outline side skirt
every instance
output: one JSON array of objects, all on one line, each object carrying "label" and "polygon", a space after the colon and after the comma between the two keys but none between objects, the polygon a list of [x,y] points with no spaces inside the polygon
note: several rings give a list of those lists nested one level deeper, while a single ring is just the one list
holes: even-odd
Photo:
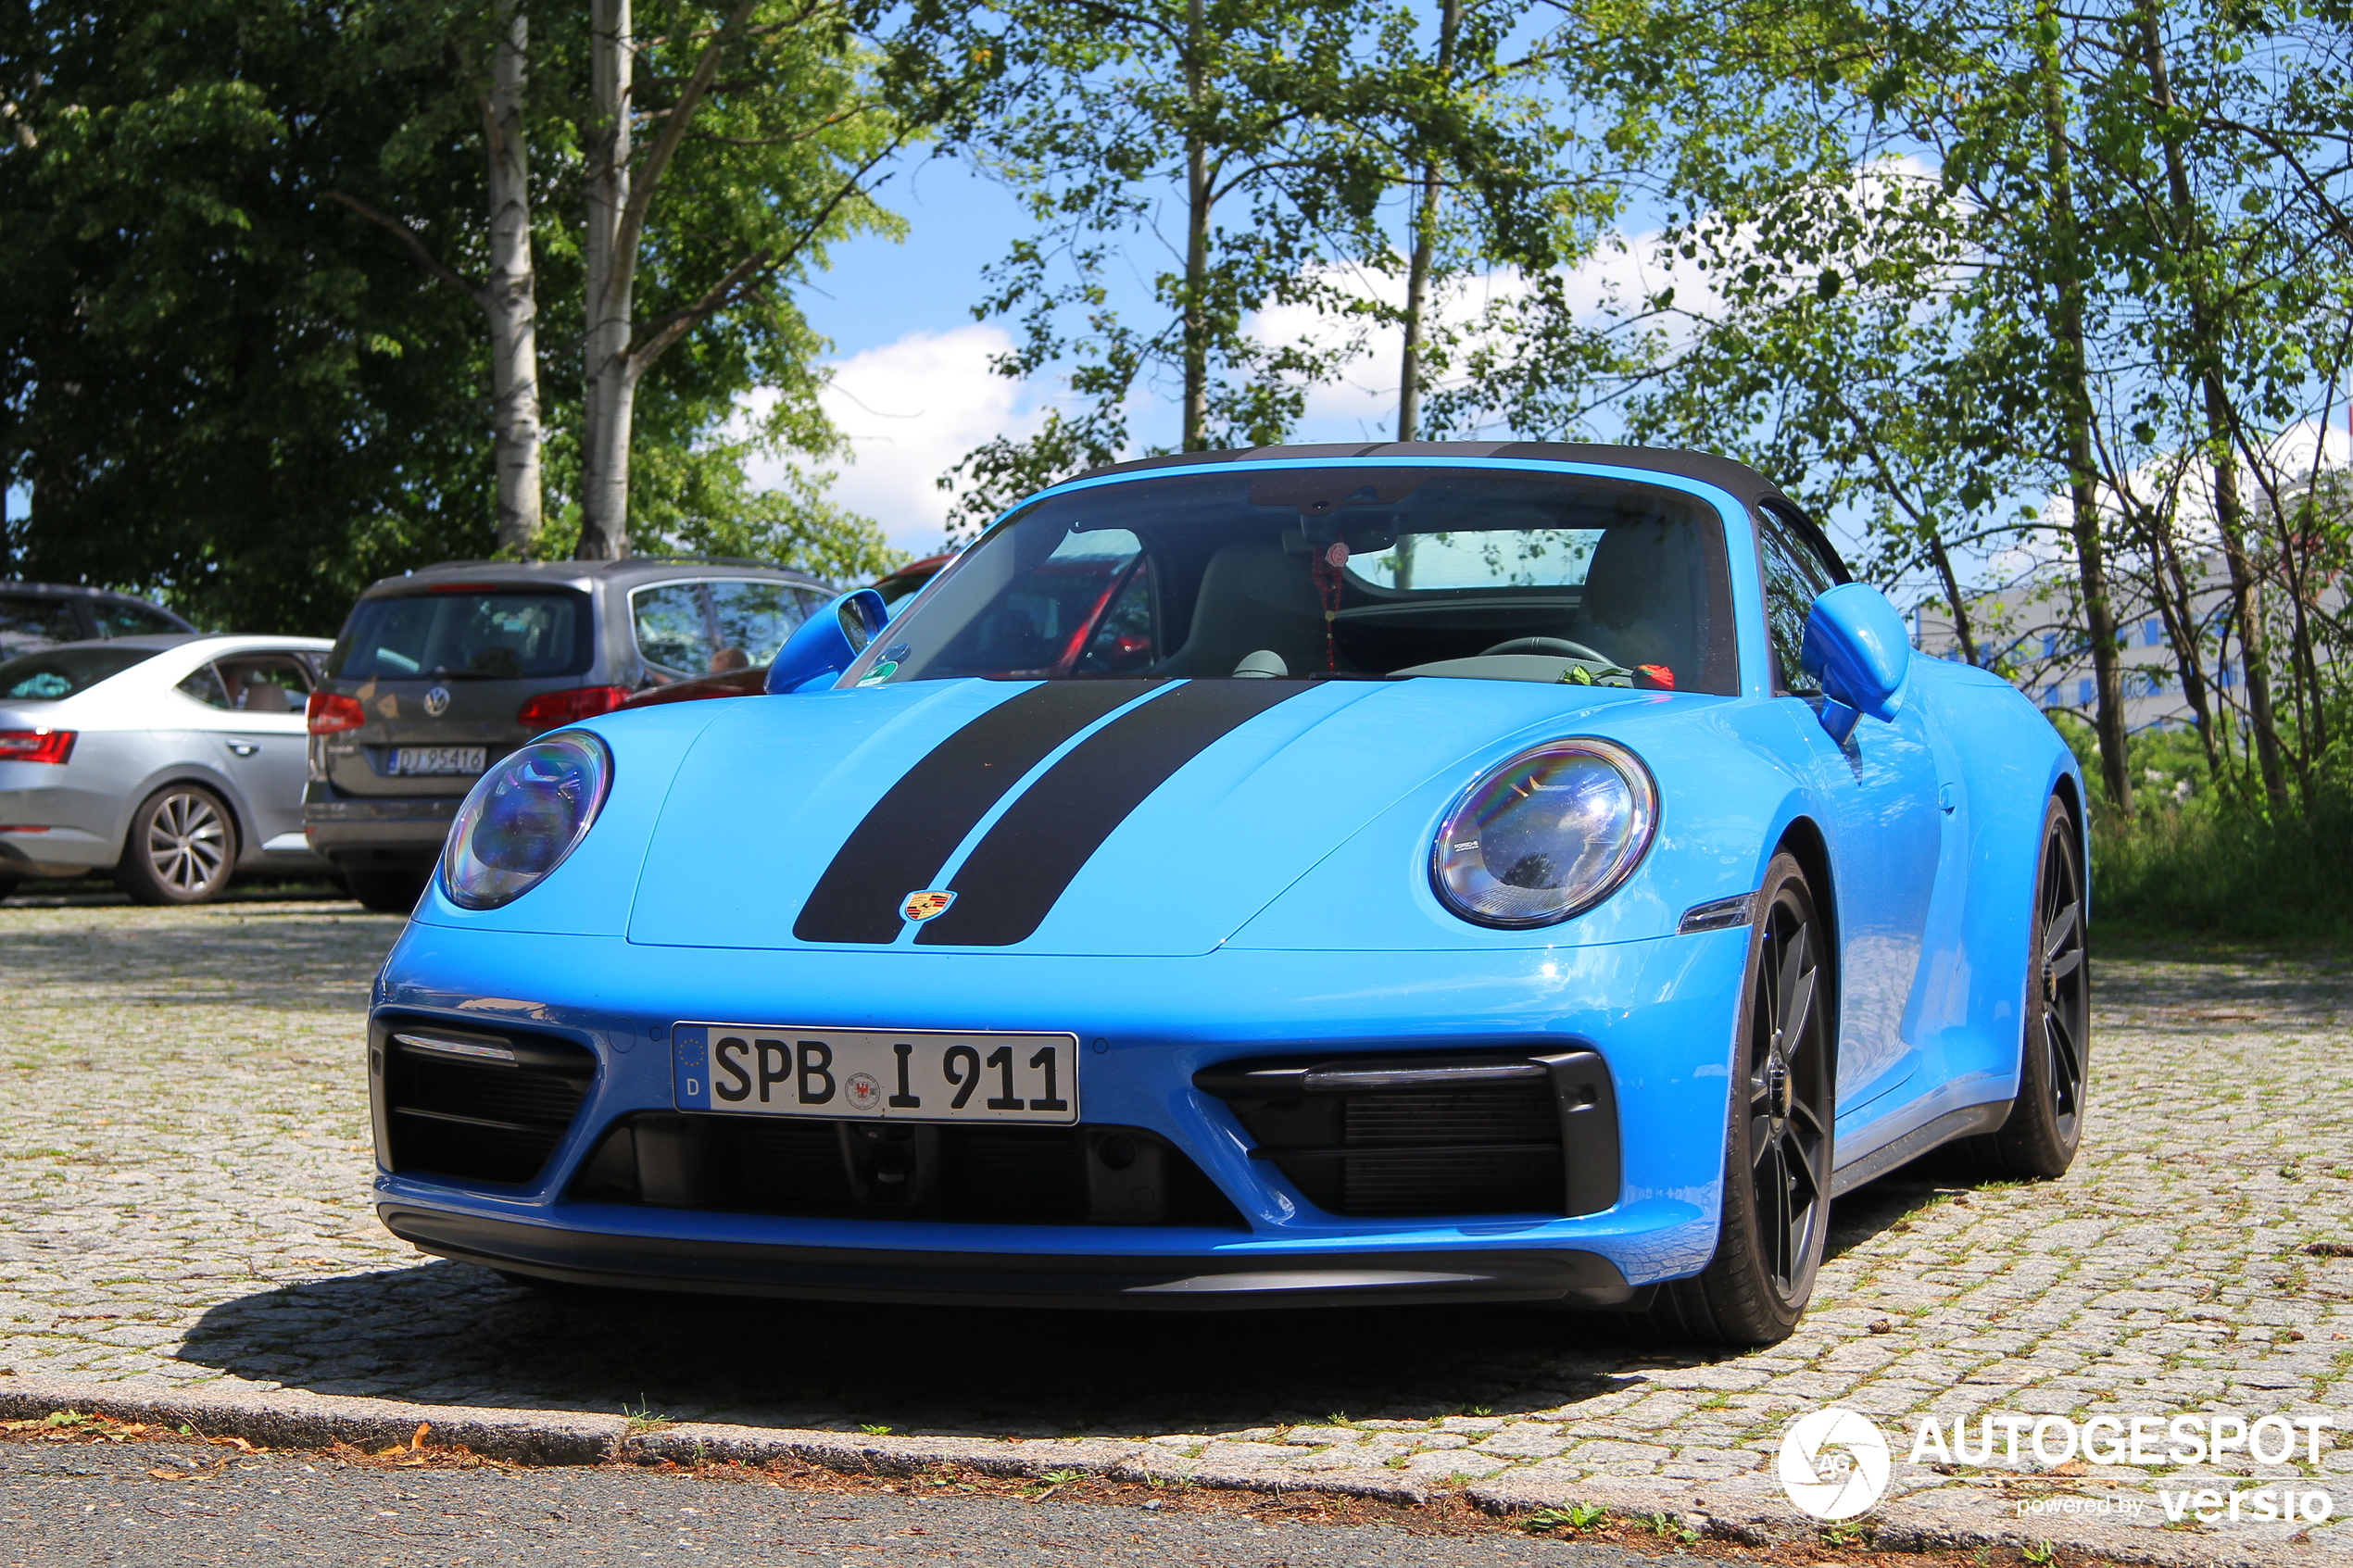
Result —
[{"label": "side skirt", "polygon": [[1942,1145],[1962,1137],[1994,1132],[2007,1120],[2013,1102],[2005,1100],[1969,1106],[1941,1115],[1886,1145],[1833,1172],[1831,1189],[1832,1198],[1840,1197]]}]

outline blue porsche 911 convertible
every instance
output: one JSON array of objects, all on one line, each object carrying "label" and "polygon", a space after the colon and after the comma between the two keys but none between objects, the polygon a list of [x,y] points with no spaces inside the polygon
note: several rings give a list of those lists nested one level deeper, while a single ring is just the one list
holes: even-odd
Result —
[{"label": "blue porsche 911 convertible", "polygon": [[1275,448],[1134,461],[1051,487],[1012,510],[892,618],[870,590],[843,596],[778,653],[763,696],[622,711],[546,734],[490,767],[456,817],[440,868],[377,982],[369,1053],[383,1223],[419,1248],[535,1282],[866,1300],[1176,1309],[1489,1300],[1637,1311],[1691,1340],[1758,1345],[1787,1336],[1810,1299],[1833,1197],[1943,1144],[1983,1173],[2055,1177],[2080,1141],[2088,1040],[2084,785],[2068,749],[2029,701],[1991,673],[1913,654],[1901,619],[1768,482],[1727,459],[1630,447],[1483,443]]}]

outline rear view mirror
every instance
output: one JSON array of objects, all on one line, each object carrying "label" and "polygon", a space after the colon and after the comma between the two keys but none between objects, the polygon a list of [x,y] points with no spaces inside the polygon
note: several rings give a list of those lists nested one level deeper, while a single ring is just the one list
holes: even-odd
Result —
[{"label": "rear view mirror", "polygon": [[1820,681],[1828,699],[1819,715],[1823,727],[1843,745],[1862,714],[1890,722],[1897,712],[1912,651],[1904,620],[1881,592],[1866,583],[1849,583],[1829,590],[1815,600],[1807,620],[1801,654],[1803,668]]},{"label": "rear view mirror", "polygon": [[765,689],[770,695],[818,688],[838,677],[880,632],[888,619],[888,607],[880,595],[869,587],[846,593],[810,616],[779,650],[770,668]]}]

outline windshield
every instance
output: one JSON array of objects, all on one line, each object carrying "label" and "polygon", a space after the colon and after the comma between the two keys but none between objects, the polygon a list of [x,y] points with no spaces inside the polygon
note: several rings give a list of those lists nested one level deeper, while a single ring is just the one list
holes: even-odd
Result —
[{"label": "windshield", "polygon": [[1056,679],[1109,676],[1353,678],[1449,675],[1732,694],[1738,687],[1721,517],[1703,500],[1666,487],[1555,471],[1321,466],[1139,479],[1050,496],[1002,522],[945,571],[932,591],[849,670],[849,684],[972,676]]},{"label": "windshield", "polygon": [[71,696],[156,656],[157,649],[119,647],[72,647],[29,654],[0,664],[0,701],[51,701]]},{"label": "windshield", "polygon": [[341,680],[436,678],[517,679],[575,675],[585,672],[592,658],[586,596],[572,591],[497,591],[459,588],[359,601],[332,655],[331,678]]}]

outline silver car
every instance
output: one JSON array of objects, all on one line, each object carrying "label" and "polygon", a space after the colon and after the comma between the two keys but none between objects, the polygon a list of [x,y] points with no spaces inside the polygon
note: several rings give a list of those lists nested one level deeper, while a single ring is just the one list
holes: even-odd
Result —
[{"label": "silver car", "polygon": [[238,871],[327,872],[303,837],[302,799],[307,777],[305,707],[331,643],[314,638],[173,634],[127,637],[52,646],[0,662],[0,897],[28,876],[68,876],[106,870],[139,903],[185,904],[216,897]]}]

